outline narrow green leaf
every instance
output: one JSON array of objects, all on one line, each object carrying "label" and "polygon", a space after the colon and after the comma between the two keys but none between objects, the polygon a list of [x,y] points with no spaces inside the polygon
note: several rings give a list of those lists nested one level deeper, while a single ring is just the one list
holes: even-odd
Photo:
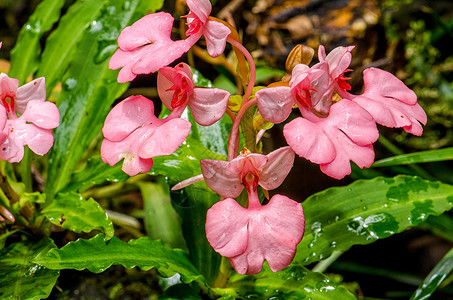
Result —
[{"label": "narrow green leaf", "polygon": [[108,0],[87,0],[85,1],[78,1],[71,5],[65,15],[62,17],[56,30],[51,33],[46,42],[46,46],[42,55],[42,61],[38,73],[39,77],[44,76],[46,80],[47,93],[49,94],[55,86],[61,79],[67,67],[71,61],[74,50],[78,48],[77,44],[81,38],[86,28],[91,25],[90,31],[95,31],[98,27],[95,19]]},{"label": "narrow green leaf", "polygon": [[451,249],[433,269],[428,275],[415,292],[410,299],[415,300],[428,299],[435,291],[439,287],[446,277],[450,274],[453,269],[453,249]]},{"label": "narrow green leaf", "polygon": [[169,277],[179,273],[183,282],[203,281],[202,277],[188,259],[186,253],[179,249],[174,250],[166,248],[161,241],[154,241],[147,238],[141,238],[136,240],[132,240],[126,243],[115,237],[108,241],[105,241],[105,237],[102,233],[88,240],[82,239],[69,243],[60,249],[53,249],[46,253],[37,256],[32,262],[53,270],[68,269],[73,269],[80,270],[87,269],[95,273],[101,272],[113,265],[122,265],[127,268],[139,267],[144,270],[155,268],[165,277]]},{"label": "narrow green leaf", "polygon": [[34,257],[41,253],[46,253],[55,246],[52,240],[48,238],[43,238],[38,241],[30,241],[16,242],[0,251],[0,299],[43,299],[48,297],[59,275],[59,270],[51,270],[35,264],[31,262]]},{"label": "narrow green leaf", "polygon": [[385,178],[381,177],[370,180],[359,180],[347,186],[332,188],[313,195],[302,203],[306,220],[305,235],[298,247],[295,260],[305,265],[327,258],[334,250],[345,251],[355,244],[367,244],[400,232],[411,226],[415,226],[426,220],[429,215],[438,215],[453,207],[453,186],[437,182],[425,181],[418,177],[404,176],[400,175],[393,178]]},{"label": "narrow green leaf", "polygon": [[41,54],[40,39],[45,32],[49,31],[54,23],[59,20],[61,8],[64,4],[65,0],[43,0],[37,7],[34,13],[30,17],[27,23],[23,27],[20,32],[15,46],[11,52],[11,67],[9,72],[9,76],[19,79],[21,85],[23,84],[28,76],[38,69],[39,61],[39,55]]},{"label": "narrow green leaf", "polygon": [[104,183],[105,181],[116,182],[121,182],[126,180],[130,177],[121,170],[122,164],[118,164],[112,167],[102,161],[100,157],[96,156],[88,160],[85,167],[73,173],[71,179],[61,192],[69,192],[73,191],[80,192],[85,190],[95,185]]},{"label": "narrow green leaf", "polygon": [[451,148],[447,148],[435,150],[424,151],[413,153],[400,155],[380,160],[375,162],[371,167],[382,167],[398,165],[405,165],[418,163],[435,162],[444,161],[453,159],[453,147],[449,147]]},{"label": "narrow green leaf", "polygon": [[275,273],[270,270],[267,265],[263,266],[263,270],[259,275],[249,276],[235,274],[231,277],[227,288],[221,289],[213,289],[222,296],[222,299],[305,299],[330,300],[355,299],[357,298],[343,287],[338,285],[320,273],[312,272],[300,265],[294,264],[281,271]]},{"label": "narrow green leaf", "polygon": [[145,228],[148,235],[151,239],[159,239],[173,248],[187,249],[182,234],[181,221],[178,215],[175,211],[172,205],[170,196],[168,192],[168,187],[165,183],[165,190],[162,184],[147,182],[139,182],[139,186],[143,199]]},{"label": "narrow green leaf", "polygon": [[50,205],[45,208],[42,212],[50,221],[52,223],[63,228],[77,232],[90,232],[93,230],[100,230],[105,233],[107,239],[113,238],[114,230],[112,223],[105,212],[95,200],[91,199],[86,200],[76,193],[59,193]]},{"label": "narrow green leaf", "polygon": [[96,23],[91,25],[90,30],[86,31],[78,45],[72,62],[64,80],[62,93],[58,102],[61,116],[61,122],[55,133],[55,142],[50,154],[50,158],[46,188],[49,203],[55,194],[65,186],[79,160],[92,141],[99,133],[112,104],[127,88],[127,84],[117,84],[117,71],[108,70],[108,60],[117,47],[116,40],[121,30],[129,23],[133,21],[137,12],[144,14],[149,8],[156,6],[154,1],[147,2],[116,0],[111,0],[96,18]]}]

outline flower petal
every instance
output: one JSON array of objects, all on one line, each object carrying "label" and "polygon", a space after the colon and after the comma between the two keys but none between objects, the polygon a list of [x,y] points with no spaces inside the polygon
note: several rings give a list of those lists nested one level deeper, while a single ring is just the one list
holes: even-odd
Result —
[{"label": "flower petal", "polygon": [[390,73],[376,68],[369,68],[364,71],[364,79],[365,89],[363,94],[356,97],[352,96],[353,100],[371,114],[376,122],[387,127],[401,127],[406,131],[415,135],[421,135],[423,131],[422,127],[419,123],[426,124],[427,120],[426,114],[417,102],[417,98],[414,92],[405,85],[400,80]]},{"label": "flower petal", "polygon": [[120,141],[124,139],[135,130],[144,125],[161,121],[154,116],[154,109],[153,102],[145,97],[141,96],[130,96],[118,104],[111,110],[106,119],[104,126],[102,130],[105,138],[111,141]]},{"label": "flower petal", "polygon": [[226,45],[226,40],[231,31],[227,26],[217,21],[209,20],[204,26],[203,30],[203,34],[206,40],[207,46],[207,50],[208,54],[212,57],[217,57],[223,53]]},{"label": "flower petal", "polygon": [[204,179],[209,188],[223,197],[227,197],[234,198],[240,195],[244,187],[241,182],[241,173],[228,170],[227,166],[230,162],[217,160],[203,159],[200,163],[201,168]]},{"label": "flower petal", "polygon": [[58,109],[54,103],[48,101],[36,100],[31,100],[26,104],[26,108],[22,116],[26,122],[30,122],[41,128],[46,129],[52,129],[58,127],[60,120],[60,114]]},{"label": "flower petal", "polygon": [[229,99],[230,93],[221,89],[213,88],[195,88],[193,95],[189,99],[188,105],[191,111],[195,121],[199,124],[205,126],[211,125],[219,120],[225,114]]},{"label": "flower petal", "polygon": [[284,130],[284,134],[288,143],[297,154],[321,165],[321,170],[328,175],[337,179],[340,179],[351,172],[349,161],[353,161],[361,168],[370,166],[374,160],[374,152],[371,144],[378,138],[378,132],[374,121],[366,111],[352,101],[345,99],[332,105],[328,118],[318,118],[313,113],[308,110],[303,110],[303,115],[306,119],[298,118],[285,125]]},{"label": "flower petal", "polygon": [[241,206],[232,198],[228,198],[215,204],[208,210],[206,220],[206,233],[208,241],[214,249],[216,251],[222,255],[228,257],[236,256],[244,253],[248,245],[248,224],[249,222],[246,209]]},{"label": "flower petal", "polygon": [[265,88],[256,92],[257,102],[258,108],[261,115],[264,119],[270,122],[277,124],[282,122],[288,118],[292,110],[295,100],[293,95],[289,86],[278,86],[276,87]]},{"label": "flower petal", "polygon": [[[271,270],[275,272],[281,270],[289,265],[293,259],[296,252],[296,246],[301,241],[304,231],[305,221],[301,204],[296,202],[285,196],[280,195],[276,195],[271,198],[268,204],[253,210],[249,209],[246,211],[248,214],[248,244],[245,252],[234,257],[230,257],[231,262],[236,271],[240,274],[246,274],[250,275],[260,273],[264,259],[266,259]],[[244,216],[239,214],[236,216],[228,216],[229,224],[232,227],[236,221],[242,225]]]},{"label": "flower petal", "polygon": [[30,100],[39,100],[46,101],[46,90],[45,79],[44,77],[40,77],[18,88],[14,103],[15,105],[15,111],[20,114],[23,114],[26,108],[27,104]]},{"label": "flower petal", "polygon": [[186,0],[186,2],[191,12],[192,12],[204,23],[206,23],[211,12],[212,7],[210,1],[208,0]]},{"label": "flower petal", "polygon": [[173,110],[171,103],[173,98],[174,92],[171,88],[173,87],[175,78],[178,73],[184,77],[192,83],[191,87],[193,90],[194,86],[192,79],[193,74],[190,68],[187,64],[183,63],[179,63],[176,67],[172,68],[173,67],[164,67],[159,70],[157,77],[157,86],[159,97],[168,110]]},{"label": "flower petal", "polygon": [[138,155],[143,158],[151,158],[157,156],[165,155],[169,155],[176,151],[179,147],[184,141],[190,132],[191,124],[189,121],[180,118],[176,118],[171,120],[167,121],[158,127],[155,131],[149,138],[145,140],[141,146],[138,151]]},{"label": "flower petal", "polygon": [[268,160],[264,167],[259,175],[259,183],[263,188],[267,190],[271,190],[276,188],[281,185],[284,180],[289,173],[292,168],[294,161],[295,155],[292,149],[288,146],[277,149],[267,155]]}]

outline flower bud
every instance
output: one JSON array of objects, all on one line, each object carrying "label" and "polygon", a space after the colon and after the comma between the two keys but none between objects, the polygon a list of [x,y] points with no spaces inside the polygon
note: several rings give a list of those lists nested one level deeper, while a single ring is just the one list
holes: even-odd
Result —
[{"label": "flower bud", "polygon": [[313,57],[315,52],[313,48],[299,44],[293,48],[288,56],[286,61],[285,66],[287,73],[291,74],[292,73],[292,69],[298,64],[303,64],[308,65],[311,61]]}]

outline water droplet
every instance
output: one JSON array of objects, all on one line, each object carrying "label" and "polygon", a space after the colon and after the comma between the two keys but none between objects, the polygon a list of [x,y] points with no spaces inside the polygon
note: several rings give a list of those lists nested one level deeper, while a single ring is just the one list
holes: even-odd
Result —
[{"label": "water droplet", "polygon": [[103,26],[101,22],[96,21],[92,21],[90,25],[90,32],[92,33],[96,33],[102,30]]},{"label": "water droplet", "polygon": [[68,78],[64,83],[63,87],[67,90],[73,90],[77,85],[77,80],[73,78]]},{"label": "water droplet", "polygon": [[350,188],[348,188],[347,191],[350,192],[353,190]]},{"label": "water droplet", "polygon": [[97,64],[101,63],[112,56],[115,51],[116,51],[117,47],[115,44],[102,47],[101,43],[99,43],[98,51],[97,52],[94,58],[94,62]]},{"label": "water droplet", "polygon": [[312,243],[311,243],[307,246],[310,248],[311,248],[315,245]]},{"label": "water droplet", "polygon": [[116,12],[116,7],[114,6],[109,6],[108,8],[107,6],[107,11],[110,15],[114,15]]},{"label": "water droplet", "polygon": [[367,209],[367,206],[363,206],[362,209],[364,211],[368,210]]},{"label": "water droplet", "polygon": [[336,220],[338,222],[341,218],[338,214],[335,218],[335,222]]},{"label": "water droplet", "polygon": [[336,248],[337,244],[337,242],[336,241],[332,241],[329,246],[332,248]]},{"label": "water droplet", "polygon": [[130,7],[130,1],[125,1],[123,4],[123,8],[124,10],[128,10]]}]

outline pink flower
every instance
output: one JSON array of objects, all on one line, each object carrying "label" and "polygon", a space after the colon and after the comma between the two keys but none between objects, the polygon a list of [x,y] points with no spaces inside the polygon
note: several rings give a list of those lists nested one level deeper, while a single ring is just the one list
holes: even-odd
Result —
[{"label": "pink flower", "polygon": [[223,53],[226,44],[226,40],[231,31],[227,26],[220,22],[214,20],[210,20],[209,17],[212,7],[209,0],[185,0],[190,10],[189,14],[186,16],[187,20],[187,24],[189,27],[185,34],[189,37],[187,41],[192,45],[203,35],[206,40],[208,54],[213,57],[216,57]]},{"label": "pink flower", "polygon": [[247,209],[242,207],[233,198],[228,198],[217,203],[208,210],[206,225],[207,238],[212,247],[220,254],[229,258],[236,271],[241,274],[258,274],[261,270],[263,262],[266,259],[272,271],[278,271],[289,265],[294,257],[297,245],[303,237],[305,221],[301,204],[281,195],[274,195],[266,206],[262,206],[259,201],[257,191],[257,184],[261,185],[265,189],[273,189],[279,186],[287,175],[292,167],[295,155],[289,147],[283,147],[267,155],[253,154],[246,150],[238,157],[229,162],[210,160],[202,160],[201,165],[203,176],[208,186],[223,197],[238,197],[245,186],[248,193],[249,200]]},{"label": "pink flower", "polygon": [[312,107],[318,103],[312,103],[311,96],[311,91],[315,91],[312,86],[317,79],[322,76],[325,71],[311,68],[303,64],[298,64],[293,69],[292,74],[292,78],[288,86],[279,86],[266,88],[259,90],[256,94],[259,111],[263,118],[273,123],[280,123],[287,119],[290,114],[295,103],[299,106]]},{"label": "pink flower", "polygon": [[124,83],[133,80],[137,74],[146,74],[154,72],[163,67],[171,63],[189,50],[191,46],[184,40],[174,41],[170,38],[174,19],[170,14],[162,12],[147,15],[122,31],[118,39],[119,48],[114,54],[109,62],[109,69],[115,69],[122,68],[118,75],[118,82]]},{"label": "pink flower", "polygon": [[[27,145],[35,153],[39,155],[44,155],[49,151],[53,144],[53,136],[52,129],[59,125],[60,117],[58,109],[54,103],[44,101],[46,96],[45,83],[44,78],[38,78],[18,88],[18,79],[9,78],[6,74],[0,74],[0,95],[2,106],[0,106],[0,126],[2,130],[0,137],[0,158],[12,162],[18,162],[22,160],[24,153],[24,146]],[[17,113],[22,115],[17,118]]]},{"label": "pink flower", "polygon": [[277,188],[284,180],[289,173],[293,165],[294,159],[294,153],[290,147],[282,147],[266,155],[251,153],[247,150],[242,152],[240,156],[229,162],[225,161],[204,159],[200,163],[203,176],[206,183],[210,188],[221,196],[234,198],[240,195],[244,187],[244,179],[247,174],[253,174],[256,181],[255,189],[257,184],[261,185],[264,189],[269,190]]},{"label": "pink flower", "polygon": [[377,123],[389,127],[401,127],[409,133],[419,136],[423,133],[423,129],[420,123],[425,125],[427,121],[427,115],[418,103],[416,94],[411,90],[401,81],[389,72],[374,68],[369,68],[364,71],[364,82],[365,88],[363,94],[358,96],[349,94],[347,96],[366,110],[371,114]]},{"label": "pink flower", "polygon": [[237,273],[250,275],[259,273],[262,269],[263,261],[267,261],[271,270],[275,272],[283,269],[289,265],[294,257],[297,245],[303,237],[305,221],[301,204],[296,202],[285,196],[277,194],[271,198],[267,205],[246,209],[241,206],[231,197],[217,203],[208,210],[206,225],[207,236],[208,240],[215,250],[222,255],[229,258]]},{"label": "pink flower", "polygon": [[[159,70],[157,82],[158,92],[161,99],[166,107],[172,111],[176,108],[183,108],[188,105],[196,122],[205,126],[213,124],[223,116],[227,107],[230,94],[226,91],[215,88],[196,88],[192,79],[193,75],[189,66],[183,62],[174,67],[165,67]],[[182,113],[183,109],[178,109]]]},{"label": "pink flower", "polygon": [[122,169],[124,172],[131,176],[147,172],[151,169],[153,162],[152,157],[172,154],[184,141],[190,131],[191,123],[185,120],[170,115],[167,119],[161,120],[154,116],[154,107],[152,101],[142,96],[130,96],[114,107],[107,117],[102,131],[105,138],[101,146],[101,156],[102,160],[112,166],[124,158]]},{"label": "pink flower", "polygon": [[295,152],[300,156],[320,165],[321,171],[334,178],[340,179],[351,172],[350,161],[354,162],[361,168],[370,166],[374,160],[374,154],[372,143],[376,141],[379,135],[376,125],[372,117],[368,112],[352,101],[344,99],[339,102],[332,105],[329,116],[325,118],[320,118],[315,115],[308,109],[302,109],[303,118],[297,118],[284,126],[284,135],[288,143]]}]

